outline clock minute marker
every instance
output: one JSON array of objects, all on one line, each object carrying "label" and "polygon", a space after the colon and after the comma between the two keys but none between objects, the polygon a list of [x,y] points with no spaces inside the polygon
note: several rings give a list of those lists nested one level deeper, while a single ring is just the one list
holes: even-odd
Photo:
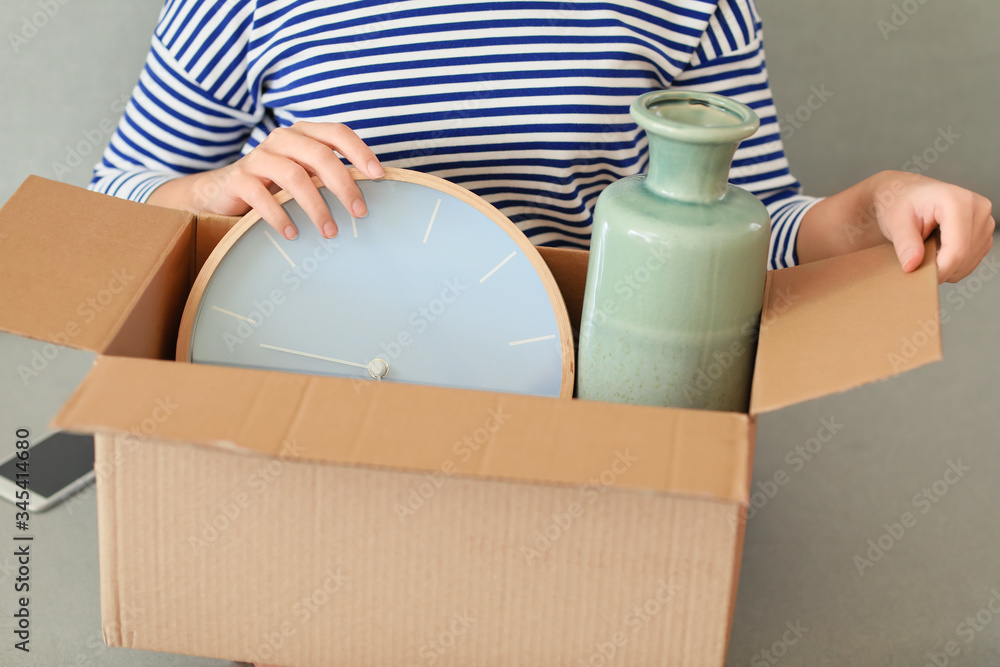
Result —
[{"label": "clock minute marker", "polygon": [[514,346],[555,339],[556,337],[554,334],[545,336],[522,340],[510,342],[508,346]]},{"label": "clock minute marker", "polygon": [[511,253],[492,269],[482,277],[479,281],[482,284],[516,255],[516,251],[512,251]]},{"label": "clock minute marker", "polygon": [[288,255],[284,250],[272,236],[269,230],[265,230],[264,233],[274,246],[288,262],[294,269],[296,265],[292,259]]},{"label": "clock minute marker", "polygon": [[248,322],[252,324],[256,324],[255,320],[249,317],[244,316],[229,310],[213,305],[212,309],[222,313],[244,321]]},{"label": "clock minute marker", "polygon": [[439,210],[442,199],[438,197],[431,217],[423,239],[423,244],[426,244],[430,233]]}]

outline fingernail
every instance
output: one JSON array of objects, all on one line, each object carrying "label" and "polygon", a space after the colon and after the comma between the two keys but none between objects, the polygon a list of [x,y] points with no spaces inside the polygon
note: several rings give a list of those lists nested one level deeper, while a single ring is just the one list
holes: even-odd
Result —
[{"label": "fingernail", "polygon": [[912,258],[916,255],[916,251],[911,249],[905,252],[902,257],[901,261],[901,265],[905,268],[909,263]]},{"label": "fingernail", "polygon": [[323,229],[323,233],[326,238],[331,238],[337,235],[337,227],[333,221],[329,221],[324,224]]},{"label": "fingernail", "polygon": [[352,204],[352,211],[353,215],[357,218],[363,217],[367,215],[367,209],[365,204],[362,199],[355,199]]},{"label": "fingernail", "polygon": [[383,168],[379,162],[373,160],[367,164],[369,176],[374,179],[379,179],[385,176],[385,172]]},{"label": "fingernail", "polygon": [[283,233],[284,237],[289,240],[295,239],[297,235],[297,230],[293,225],[289,225],[284,228]]}]

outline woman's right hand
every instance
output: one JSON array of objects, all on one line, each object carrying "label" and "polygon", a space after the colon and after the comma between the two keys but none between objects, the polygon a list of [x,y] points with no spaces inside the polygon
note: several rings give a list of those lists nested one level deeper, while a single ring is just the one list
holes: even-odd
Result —
[{"label": "woman's right hand", "polygon": [[382,178],[385,173],[374,153],[357,134],[344,124],[300,121],[289,127],[278,127],[245,156],[225,167],[175,179],[160,186],[148,197],[148,204],[228,215],[243,215],[253,208],[277,231],[290,240],[296,237],[297,231],[293,222],[272,196],[277,189],[288,190],[324,237],[331,238],[337,234],[337,224],[312,179],[316,175],[355,218],[367,215],[367,208],[361,191],[336,152],[340,152],[363,174],[373,179]]}]

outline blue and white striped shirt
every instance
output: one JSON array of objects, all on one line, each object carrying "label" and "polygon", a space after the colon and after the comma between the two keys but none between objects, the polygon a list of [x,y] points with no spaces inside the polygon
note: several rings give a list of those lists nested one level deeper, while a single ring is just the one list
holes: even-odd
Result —
[{"label": "blue and white striped shirt", "polygon": [[635,97],[650,90],[688,88],[721,93],[751,106],[761,118],[761,129],[738,149],[729,180],[761,197],[772,217],[770,268],[795,265],[798,224],[815,199],[803,196],[785,158],[765,66],[760,20],[752,0],[699,0],[599,2],[423,0],[334,2],[330,0],[167,0],[159,19],[145,67],[115,134],[94,172],[91,189],[139,201],[171,177],[223,167],[254,148],[272,129],[302,120],[341,122],[358,133],[386,165],[430,172],[468,188],[495,205],[539,245],[588,247],[595,199],[614,180],[646,169],[648,143],[627,112]]}]

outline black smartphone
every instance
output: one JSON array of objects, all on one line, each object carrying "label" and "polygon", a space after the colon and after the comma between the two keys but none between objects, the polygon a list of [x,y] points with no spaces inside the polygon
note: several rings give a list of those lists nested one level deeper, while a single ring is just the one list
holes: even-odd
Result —
[{"label": "black smartphone", "polygon": [[28,509],[38,512],[46,510],[81,489],[94,479],[94,439],[92,435],[81,435],[64,432],[57,432],[28,447],[28,459],[20,458],[15,454],[0,463],[0,496],[14,503],[28,499]]}]

